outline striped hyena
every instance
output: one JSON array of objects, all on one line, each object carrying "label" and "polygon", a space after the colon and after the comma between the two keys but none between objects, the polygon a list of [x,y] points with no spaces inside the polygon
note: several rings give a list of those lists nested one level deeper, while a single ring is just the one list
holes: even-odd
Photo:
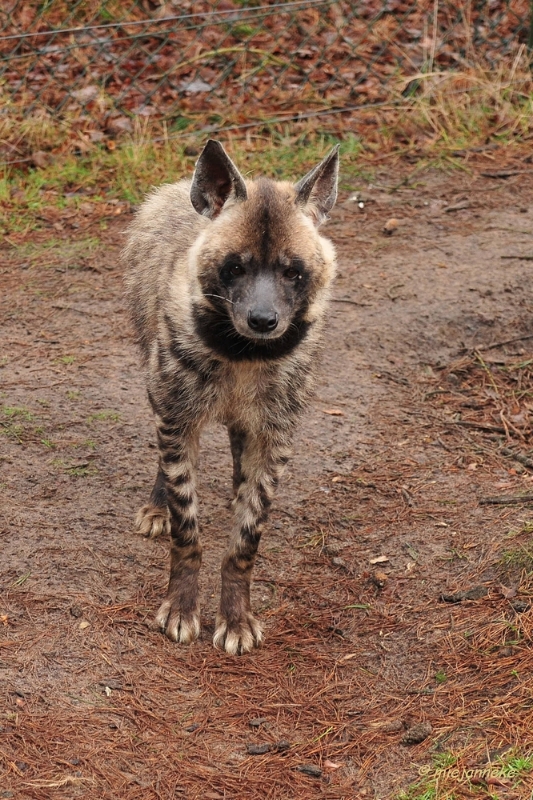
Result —
[{"label": "striped hyena", "polygon": [[193,177],[155,190],[141,207],[130,230],[124,255],[128,264],[127,293],[146,373],[149,400],[156,418],[160,468],[148,503],[139,510],[135,523],[139,531],[150,538],[169,531],[171,538],[170,578],[167,595],[155,620],[170,639],[187,644],[199,635],[198,576],[202,551],[198,538],[195,474],[200,431],[207,421],[216,420],[227,426],[232,451],[235,524],[222,565],[221,595],[213,644],[233,654],[249,651],[262,641],[262,626],[250,612],[250,580],[262,529],[278,481],[287,463],[295,425],[308,400],[335,266],[335,248],[316,231],[337,199],[338,147],[296,184],[263,179],[245,181],[220,144],[210,140],[201,153]]}]

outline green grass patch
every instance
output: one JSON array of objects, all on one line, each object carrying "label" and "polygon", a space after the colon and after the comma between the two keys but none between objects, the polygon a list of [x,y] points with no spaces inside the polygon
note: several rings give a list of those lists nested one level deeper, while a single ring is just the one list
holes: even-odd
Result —
[{"label": "green grass patch", "polygon": [[89,477],[98,474],[98,469],[92,463],[87,462],[72,464],[67,463],[63,458],[55,458],[49,463],[56,469],[64,473],[74,477]]},{"label": "green grass patch", "polygon": [[110,410],[103,410],[92,414],[88,418],[88,422],[101,421],[107,421],[118,422],[121,418],[121,413]]},{"label": "green grass patch", "polygon": [[24,407],[10,406],[4,406],[2,409],[2,414],[9,419],[17,419],[27,421],[34,421],[34,414],[28,409]]},{"label": "green grass patch", "polygon": [[502,775],[507,778],[523,780],[531,773],[533,773],[533,752],[526,755],[512,752],[512,753],[507,755],[502,761]]},{"label": "green grass patch", "polygon": [[505,787],[505,794],[499,792],[495,781],[491,788],[491,793],[487,794],[487,779],[511,781],[513,789],[526,789],[531,786],[531,775],[533,771],[533,753],[520,753],[515,750],[511,750],[503,756],[490,763],[484,762],[484,756],[480,753],[480,765],[471,767],[472,759],[471,754],[464,760],[469,766],[463,766],[460,755],[448,752],[435,755],[431,764],[422,765],[419,769],[420,779],[413,783],[409,788],[398,793],[393,800],[458,800],[468,792],[468,797],[490,798],[494,800],[505,800],[509,786]]},{"label": "green grass patch", "polygon": [[[84,259],[102,244],[96,236],[68,239],[60,239],[53,236],[43,241],[39,242],[28,240],[18,243],[14,243],[11,250],[6,253],[6,257],[14,259],[17,263],[25,262],[29,268],[48,269],[60,268],[65,269],[77,268],[84,263]],[[40,208],[48,202],[46,196],[42,196]],[[29,212],[32,220],[38,212],[39,208],[34,212]],[[28,209],[22,209],[22,214],[27,213]]]},{"label": "green grass patch", "polygon": [[[173,182],[192,174],[197,157],[206,139],[185,139],[154,141],[140,134],[125,139],[112,151],[97,145],[86,154],[66,153],[42,168],[21,169],[5,167],[0,176],[0,232],[24,234],[42,227],[41,212],[51,208],[62,209],[91,201],[97,214],[99,206],[116,200],[138,205],[154,186]],[[336,135],[325,133],[295,135],[289,125],[282,131],[256,137],[252,146],[238,138],[221,135],[221,139],[245,176],[254,177],[260,174],[275,178],[299,179],[327,153],[339,140]],[[65,241],[52,238],[46,245],[20,244],[17,255],[33,262],[48,248],[50,255],[42,265],[57,266],[57,248],[63,248],[62,263],[74,268],[83,263],[82,255],[97,245],[98,239],[83,239],[67,244],[71,251],[65,254]],[[344,182],[349,175],[362,175],[362,167],[359,161],[364,148],[359,138],[350,132],[341,143],[342,173]],[[173,122],[173,130],[178,131],[189,125],[189,120],[179,119]]]},{"label": "green grass patch", "polygon": [[98,472],[97,468],[92,465],[74,465],[76,466],[66,467],[65,471],[68,474],[75,477],[88,477],[97,474]]},{"label": "green grass patch", "polygon": [[35,435],[36,429],[32,423],[35,421],[34,413],[25,407],[13,406],[3,406],[0,411],[0,433],[8,438],[21,444],[22,442],[30,439]]},{"label": "green grass patch", "polygon": [[500,558],[500,562],[503,567],[507,569],[521,570],[525,570],[528,575],[533,573],[533,540],[518,547],[504,551]]}]

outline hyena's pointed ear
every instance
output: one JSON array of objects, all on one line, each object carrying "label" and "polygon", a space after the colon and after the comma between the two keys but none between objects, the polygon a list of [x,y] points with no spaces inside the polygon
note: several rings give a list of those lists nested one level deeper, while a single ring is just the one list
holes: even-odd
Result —
[{"label": "hyena's pointed ear", "polygon": [[243,178],[236,167],[226,153],[220,143],[214,140],[209,140],[205,146],[197,162],[192,182],[190,194],[192,205],[198,213],[213,219],[220,213],[226,201],[232,193],[237,200],[245,200],[247,196],[246,186]]},{"label": "hyena's pointed ear", "polygon": [[322,161],[295,185],[296,195],[296,203],[305,208],[312,217],[317,226],[321,224],[336,202],[339,166],[339,149],[340,145],[336,145],[333,149]]}]

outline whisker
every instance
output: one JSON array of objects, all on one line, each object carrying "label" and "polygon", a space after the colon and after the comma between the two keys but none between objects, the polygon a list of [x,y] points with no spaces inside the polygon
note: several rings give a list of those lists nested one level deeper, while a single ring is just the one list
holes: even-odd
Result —
[{"label": "whisker", "polygon": [[206,293],[204,293],[204,296],[208,297],[212,297],[223,300],[231,304],[234,304],[234,302],[225,297],[214,294]]}]

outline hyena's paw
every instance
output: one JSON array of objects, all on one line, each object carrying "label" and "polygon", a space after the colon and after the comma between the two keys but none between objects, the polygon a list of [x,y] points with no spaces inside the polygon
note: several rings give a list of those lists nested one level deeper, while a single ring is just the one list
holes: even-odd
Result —
[{"label": "hyena's paw", "polygon": [[224,616],[219,612],[216,619],[216,626],[213,641],[215,647],[232,655],[240,655],[252,651],[254,647],[259,647],[263,639],[263,625],[249,613],[236,623],[229,623]]},{"label": "hyena's paw", "polygon": [[176,602],[169,599],[166,599],[159,609],[155,619],[156,623],[170,640],[183,644],[190,644],[198,638],[200,631],[200,616],[198,610],[187,612],[182,612]]},{"label": "hyena's paw", "polygon": [[151,504],[146,504],[138,510],[135,520],[135,526],[137,531],[142,535],[149,538],[157,538],[163,533],[170,534],[170,517],[168,508],[155,506]]}]

